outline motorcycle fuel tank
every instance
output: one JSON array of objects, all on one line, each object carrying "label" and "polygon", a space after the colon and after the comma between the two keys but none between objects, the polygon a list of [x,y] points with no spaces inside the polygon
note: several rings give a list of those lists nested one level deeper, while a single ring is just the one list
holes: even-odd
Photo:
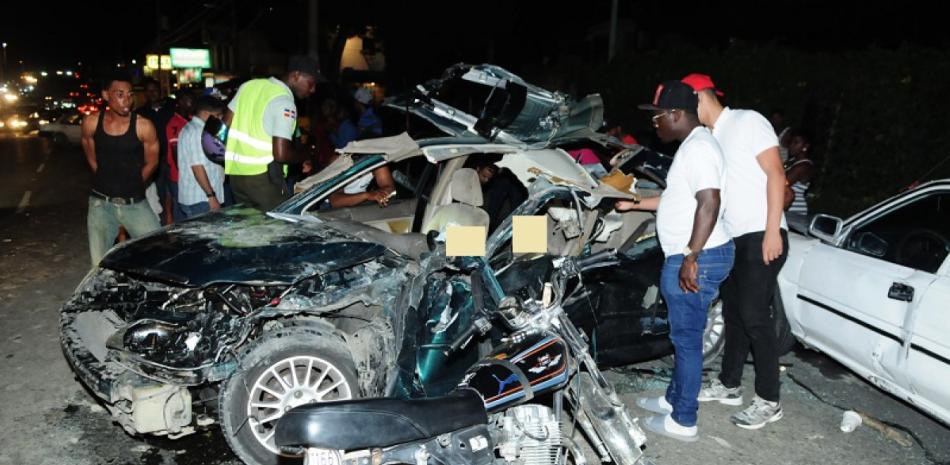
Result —
[{"label": "motorcycle fuel tank", "polygon": [[464,377],[460,386],[476,390],[482,397],[489,412],[520,402],[529,400],[535,396],[553,390],[561,388],[569,379],[570,354],[564,341],[559,337],[549,334],[542,334],[528,337],[520,341],[505,343],[499,346],[487,357],[473,366]]}]

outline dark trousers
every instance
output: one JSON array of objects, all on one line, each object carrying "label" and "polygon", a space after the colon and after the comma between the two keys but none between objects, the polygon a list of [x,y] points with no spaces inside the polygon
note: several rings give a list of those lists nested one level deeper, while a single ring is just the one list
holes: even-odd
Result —
[{"label": "dark trousers", "polygon": [[756,395],[771,402],[779,402],[779,373],[777,341],[774,319],[770,306],[775,291],[777,275],[785,263],[788,246],[787,232],[782,229],[783,254],[766,266],[762,258],[762,243],[765,232],[754,232],[735,238],[735,262],[731,273],[721,288],[725,328],[724,333],[725,339],[720,380],[727,387],[736,387],[740,385],[745,362],[751,349],[754,359]]},{"label": "dark trousers", "polygon": [[267,173],[247,176],[231,175],[229,178],[234,197],[235,202],[266,212],[269,211],[281,203],[286,199],[284,192],[284,186],[275,185]]}]

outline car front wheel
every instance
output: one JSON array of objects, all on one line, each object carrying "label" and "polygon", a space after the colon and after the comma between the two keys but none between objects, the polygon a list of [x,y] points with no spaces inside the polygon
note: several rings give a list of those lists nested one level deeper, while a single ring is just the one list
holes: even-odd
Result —
[{"label": "car front wheel", "polygon": [[244,354],[236,371],[224,384],[219,395],[220,421],[225,438],[238,457],[248,465],[273,465],[289,463],[287,457],[281,457],[274,441],[274,434],[277,420],[292,408],[303,404],[353,399],[359,395],[358,380],[352,360],[342,340],[336,336],[317,329],[302,327],[291,327],[267,333],[251,345]]}]

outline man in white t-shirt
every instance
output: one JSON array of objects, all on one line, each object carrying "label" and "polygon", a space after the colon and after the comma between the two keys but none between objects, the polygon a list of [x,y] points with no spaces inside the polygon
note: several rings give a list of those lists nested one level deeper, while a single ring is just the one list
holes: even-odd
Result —
[{"label": "man in white t-shirt", "polygon": [[680,440],[693,441],[697,439],[697,397],[702,383],[703,335],[709,306],[718,294],[720,284],[727,278],[733,263],[734,247],[721,223],[720,192],[723,186],[724,164],[720,148],[712,134],[700,124],[697,114],[697,99],[693,89],[676,80],[663,82],[657,90],[652,103],[639,108],[654,111],[653,122],[659,137],[665,142],[681,141],[667,176],[667,186],[660,197],[645,198],[641,202],[617,201],[617,211],[636,209],[657,211],[657,232],[661,246],[666,257],[661,276],[661,291],[668,308],[671,341],[675,349],[675,364],[672,379],[664,396],[638,399],[637,405],[660,415],[646,419],[644,426],[651,431]]},{"label": "man in white t-shirt", "polygon": [[716,95],[721,95],[708,75],[692,74],[683,79],[698,95],[700,121],[711,129],[724,154],[727,175],[726,180],[724,223],[735,244],[735,265],[729,278],[723,286],[724,346],[721,373],[700,392],[699,401],[717,401],[729,405],[742,405],[741,379],[744,363],[751,349],[754,357],[755,375],[755,397],[749,407],[731,417],[733,424],[746,429],[757,429],[782,418],[783,413],[779,401],[779,358],[774,321],[770,306],[775,291],[777,275],[785,261],[787,248],[787,227],[783,213],[786,180],[779,152],[779,142],[770,122],[759,113],[749,110],[737,110],[722,106]]}]

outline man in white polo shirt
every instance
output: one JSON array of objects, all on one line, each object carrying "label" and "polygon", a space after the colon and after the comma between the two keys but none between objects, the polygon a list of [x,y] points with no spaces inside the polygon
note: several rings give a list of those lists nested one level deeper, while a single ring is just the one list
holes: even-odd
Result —
[{"label": "man in white polo shirt", "polygon": [[660,243],[666,257],[661,276],[661,291],[668,308],[671,341],[675,349],[675,364],[672,379],[664,396],[637,399],[640,407],[660,414],[647,419],[644,424],[647,429],[662,435],[685,441],[697,440],[697,397],[702,381],[703,343],[702,339],[709,306],[718,294],[720,285],[729,273],[733,262],[734,246],[721,225],[720,195],[724,173],[723,157],[718,144],[708,129],[701,125],[697,115],[697,96],[689,86],[675,80],[665,82],[658,87],[652,104],[640,105],[641,109],[654,111],[653,122],[659,137],[665,142],[681,141],[667,177],[667,186],[660,197],[647,198],[638,203],[623,200],[616,203],[617,211],[634,210],[657,210],[657,231]]},{"label": "man in white polo shirt", "polygon": [[774,321],[770,306],[775,290],[777,276],[786,259],[787,243],[787,227],[783,213],[786,180],[779,152],[779,142],[770,122],[756,111],[724,108],[716,95],[723,95],[715,87],[710,77],[702,74],[691,74],[682,80],[697,92],[699,103],[698,112],[700,121],[710,129],[722,148],[727,173],[724,220],[726,229],[735,242],[735,265],[729,279],[723,284],[724,347],[721,372],[700,392],[699,401],[717,401],[729,405],[742,405],[741,379],[744,364],[751,348],[754,357],[755,377],[755,397],[749,407],[731,417],[733,424],[746,429],[757,429],[782,418],[783,413],[779,401],[779,359]]}]

